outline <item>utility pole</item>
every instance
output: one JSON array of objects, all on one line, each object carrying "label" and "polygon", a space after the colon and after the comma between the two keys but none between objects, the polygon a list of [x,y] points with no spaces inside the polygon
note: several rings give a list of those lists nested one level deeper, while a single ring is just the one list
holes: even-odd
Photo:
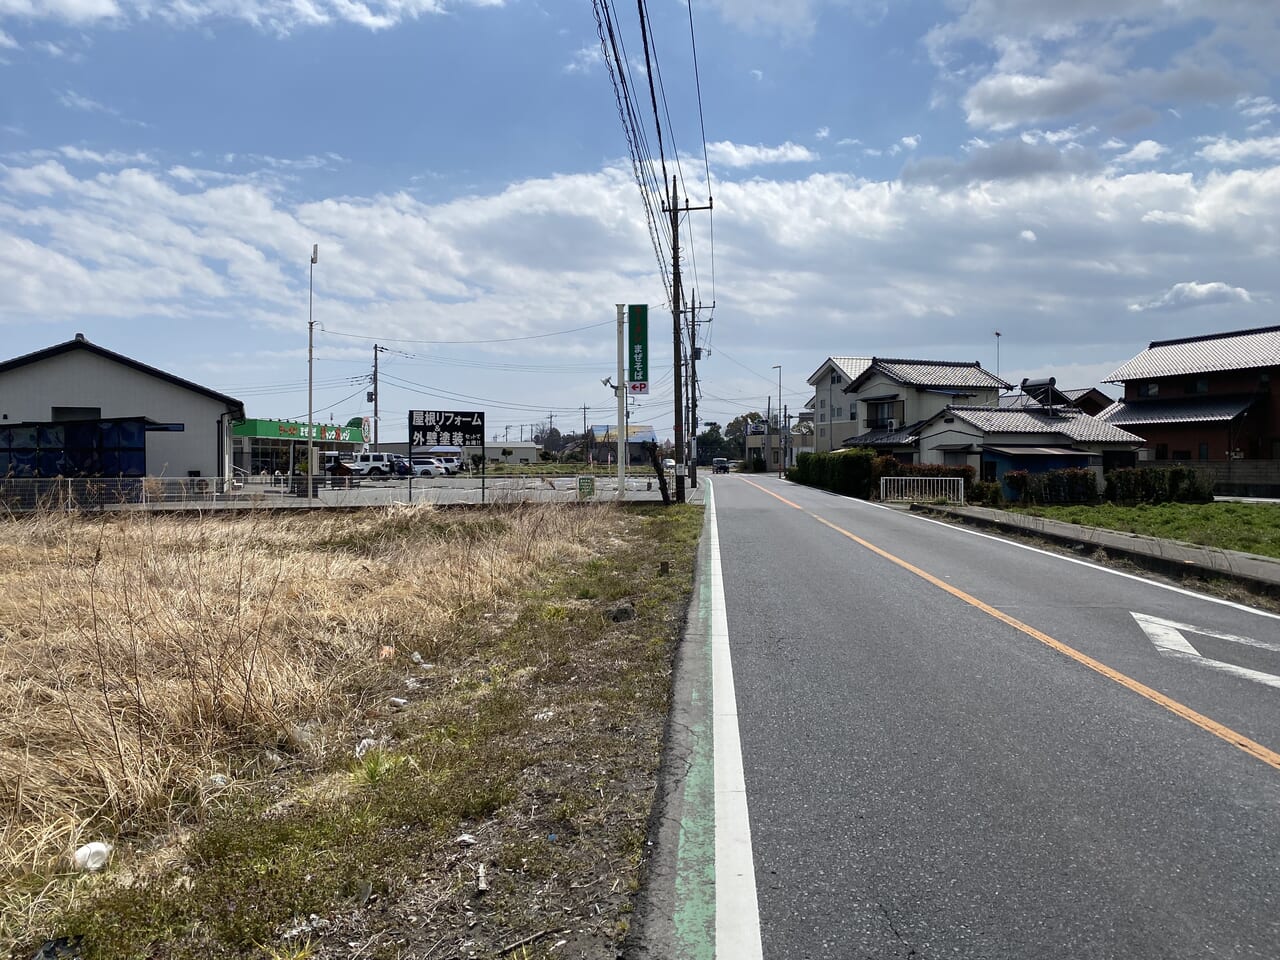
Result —
[{"label": "utility pole", "polygon": [[378,373],[378,359],[379,347],[375,342],[374,349],[373,379],[374,413],[373,425],[374,441],[373,449],[376,453],[379,448],[379,396]]},{"label": "utility pole", "polygon": [[[673,320],[674,419],[675,447],[682,460],[687,460],[685,447],[684,412],[682,392],[683,369],[681,315],[682,294],[679,249],[679,216],[681,212],[712,209],[711,198],[706,206],[690,206],[687,201],[680,207],[677,191],[677,176],[672,174],[670,203],[665,206],[671,221],[672,264],[672,292],[671,301]],[[684,474],[678,470],[676,477],[675,499],[677,503],[685,502]]]},{"label": "utility pole", "polygon": [[582,442],[584,461],[590,463],[592,459],[591,454],[591,447],[588,438],[588,427],[587,423],[588,411],[588,405],[584,403],[583,408],[583,423]]},{"label": "utility pole", "polygon": [[314,267],[318,261],[318,244],[314,244],[310,262],[308,301],[308,413],[307,434],[308,438],[307,477],[307,494],[309,505],[314,495],[314,443],[312,422],[314,418],[313,402],[314,334],[313,303]]},{"label": "utility pole", "polygon": [[690,431],[691,435],[689,465],[689,475],[691,487],[697,487],[696,469],[697,465],[697,433],[699,424],[697,414],[697,380],[696,363],[701,357],[701,349],[696,344],[697,322],[697,312],[702,308],[695,289],[693,298],[695,305],[690,308],[689,333],[690,350],[688,391]]}]

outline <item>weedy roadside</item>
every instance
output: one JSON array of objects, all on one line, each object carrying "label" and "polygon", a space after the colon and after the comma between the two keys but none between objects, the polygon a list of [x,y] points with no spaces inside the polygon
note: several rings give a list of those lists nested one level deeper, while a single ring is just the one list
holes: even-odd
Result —
[{"label": "weedy roadside", "polygon": [[[18,957],[30,957],[47,939],[79,936],[81,957],[612,957],[626,929],[632,894],[641,881],[646,824],[659,760],[672,654],[688,601],[701,514],[697,508],[546,505],[452,512],[406,507],[351,515],[210,520],[41,518],[7,525],[0,533],[0,686],[7,716],[19,721],[0,743],[4,899],[0,930]],[[66,858],[81,842],[101,837],[116,849],[101,873],[70,873]]]}]

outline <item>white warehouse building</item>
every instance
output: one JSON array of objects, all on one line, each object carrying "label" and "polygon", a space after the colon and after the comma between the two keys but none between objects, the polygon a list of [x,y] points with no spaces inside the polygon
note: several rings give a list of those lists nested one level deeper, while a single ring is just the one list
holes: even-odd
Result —
[{"label": "white warehouse building", "polygon": [[69,341],[0,363],[0,476],[226,476],[229,471],[232,422],[245,418],[242,402],[89,342],[81,333]]}]

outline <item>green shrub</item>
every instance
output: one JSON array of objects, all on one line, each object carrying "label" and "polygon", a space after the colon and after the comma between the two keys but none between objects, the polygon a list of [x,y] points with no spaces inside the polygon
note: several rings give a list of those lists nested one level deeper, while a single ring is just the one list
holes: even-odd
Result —
[{"label": "green shrub", "polygon": [[1183,466],[1122,468],[1110,471],[1106,475],[1106,500],[1120,504],[1155,504],[1172,502],[1205,503],[1213,501],[1212,479],[1206,472]]},{"label": "green shrub", "polygon": [[1026,504],[1043,504],[1096,503],[1099,499],[1095,472],[1086,468],[1065,468],[1034,473],[1025,470],[1009,471],[1004,474],[1004,480],[1014,492],[1019,503]]},{"label": "green shrub", "polygon": [[988,481],[975,481],[967,486],[966,498],[969,503],[991,506],[1000,506],[1003,502],[1003,496],[1001,486],[998,482]]}]

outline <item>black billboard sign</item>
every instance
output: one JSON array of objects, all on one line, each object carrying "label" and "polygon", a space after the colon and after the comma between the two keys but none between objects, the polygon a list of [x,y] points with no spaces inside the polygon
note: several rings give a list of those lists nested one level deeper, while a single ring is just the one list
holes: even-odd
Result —
[{"label": "black billboard sign", "polygon": [[409,439],[411,448],[438,446],[484,446],[485,413],[473,411],[432,411],[410,410],[409,415]]}]

